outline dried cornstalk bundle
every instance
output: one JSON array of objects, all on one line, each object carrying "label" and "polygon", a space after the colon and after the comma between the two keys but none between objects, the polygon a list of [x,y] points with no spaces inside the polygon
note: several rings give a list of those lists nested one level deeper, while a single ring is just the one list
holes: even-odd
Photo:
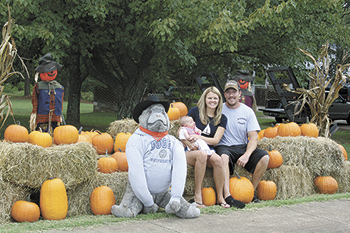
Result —
[{"label": "dried cornstalk bundle", "polygon": [[62,145],[45,148],[27,143],[20,143],[0,142],[0,169],[3,180],[15,184],[22,186],[26,186],[33,189],[40,188],[43,182],[51,177],[54,178],[60,178],[64,182],[67,189],[77,185],[89,179],[89,178],[97,173],[97,160],[98,156],[95,150],[90,143],[79,143],[68,145]]},{"label": "dried cornstalk bundle", "polygon": [[80,184],[74,188],[67,191],[69,206],[68,212],[68,216],[72,216],[86,214],[92,214],[90,206],[90,196],[93,190],[98,187],[104,185],[109,187],[113,190],[116,200],[116,204],[120,204],[125,192],[126,187],[128,180],[128,172],[116,172],[109,174],[102,173],[98,172],[88,180]]}]

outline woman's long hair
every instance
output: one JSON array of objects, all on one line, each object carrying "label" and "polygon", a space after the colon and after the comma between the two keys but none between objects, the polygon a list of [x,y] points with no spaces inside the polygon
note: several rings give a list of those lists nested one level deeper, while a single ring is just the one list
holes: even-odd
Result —
[{"label": "woman's long hair", "polygon": [[215,115],[213,119],[213,123],[215,126],[219,124],[221,120],[222,113],[223,103],[222,97],[220,92],[216,87],[212,86],[210,87],[209,87],[204,91],[197,104],[199,112],[199,116],[202,123],[202,124],[206,125],[211,122],[210,121],[206,111],[206,97],[209,92],[211,92],[219,96],[218,106],[217,106],[215,111]]}]

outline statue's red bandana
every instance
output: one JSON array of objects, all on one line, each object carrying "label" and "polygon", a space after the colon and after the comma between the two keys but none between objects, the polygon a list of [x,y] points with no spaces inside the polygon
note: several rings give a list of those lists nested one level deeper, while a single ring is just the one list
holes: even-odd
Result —
[{"label": "statue's red bandana", "polygon": [[168,135],[168,131],[162,132],[154,132],[142,127],[143,126],[139,126],[140,130],[152,136],[156,141],[160,141],[164,136]]}]

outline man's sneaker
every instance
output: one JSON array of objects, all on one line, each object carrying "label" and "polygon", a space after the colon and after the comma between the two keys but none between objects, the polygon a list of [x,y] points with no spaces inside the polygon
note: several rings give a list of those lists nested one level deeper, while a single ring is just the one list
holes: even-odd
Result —
[{"label": "man's sneaker", "polygon": [[258,203],[260,203],[260,201],[255,193],[253,199],[251,202]]}]

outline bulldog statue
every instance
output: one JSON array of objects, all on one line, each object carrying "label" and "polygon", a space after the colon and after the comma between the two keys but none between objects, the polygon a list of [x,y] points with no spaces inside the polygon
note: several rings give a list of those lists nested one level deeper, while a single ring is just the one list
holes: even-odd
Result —
[{"label": "bulldog statue", "polygon": [[167,114],[169,107],[169,102],[162,102],[155,96],[149,96],[147,100],[140,103],[135,107],[133,114],[133,118],[140,126],[129,139],[126,146],[126,153],[129,167],[128,174],[129,179],[124,196],[120,204],[112,206],[111,213],[117,217],[136,217],[141,211],[144,213],[155,213],[159,207],[164,208],[166,213],[174,214],[181,218],[194,218],[199,217],[200,211],[194,203],[190,204],[182,197],[185,185],[187,170],[186,158],[183,145],[173,136],[168,134],[170,123]]}]

